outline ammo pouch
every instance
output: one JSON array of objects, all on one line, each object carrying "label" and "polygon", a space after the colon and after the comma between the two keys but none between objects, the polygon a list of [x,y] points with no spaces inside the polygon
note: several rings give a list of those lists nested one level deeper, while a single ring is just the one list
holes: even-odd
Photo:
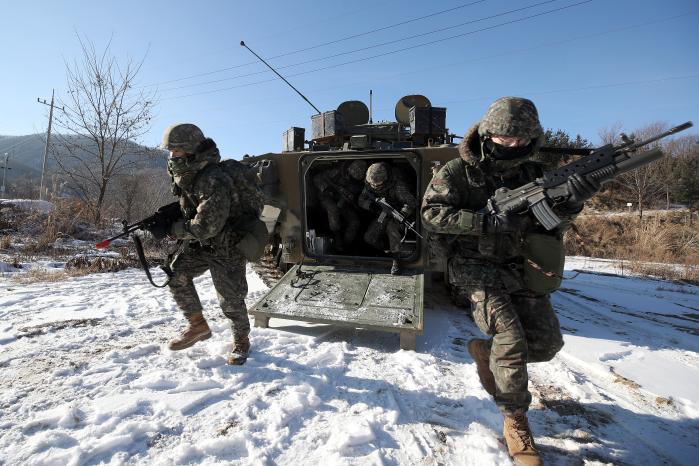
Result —
[{"label": "ammo pouch", "polygon": [[565,257],[563,241],[556,236],[534,233],[529,233],[524,238],[524,245],[522,253],[524,260],[523,268],[525,285],[527,289],[540,294],[548,294],[558,289],[562,282]]},{"label": "ammo pouch", "polygon": [[253,262],[259,260],[262,256],[266,245],[268,241],[268,233],[266,225],[263,221],[256,217],[254,218],[249,218],[237,224],[235,229],[238,233],[240,239],[235,246],[238,251],[249,261]]}]

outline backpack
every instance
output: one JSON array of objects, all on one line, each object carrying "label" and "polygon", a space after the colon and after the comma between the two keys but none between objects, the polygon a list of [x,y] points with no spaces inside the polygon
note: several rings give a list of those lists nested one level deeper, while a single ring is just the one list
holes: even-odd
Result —
[{"label": "backpack", "polygon": [[230,179],[233,187],[240,195],[247,208],[241,215],[236,215],[236,219],[231,228],[238,233],[240,238],[236,245],[239,252],[243,254],[248,261],[257,261],[262,256],[269,234],[266,225],[260,218],[266,201],[266,197],[262,189],[262,183],[258,172],[255,168],[231,159],[227,159],[219,162],[219,167]]}]

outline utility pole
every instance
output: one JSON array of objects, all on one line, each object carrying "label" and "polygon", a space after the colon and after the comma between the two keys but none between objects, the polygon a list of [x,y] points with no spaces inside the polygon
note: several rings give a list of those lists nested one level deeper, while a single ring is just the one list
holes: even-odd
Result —
[{"label": "utility pole", "polygon": [[3,173],[2,184],[0,188],[0,196],[4,197],[6,189],[5,184],[6,177],[6,173],[8,168],[8,164],[9,154],[6,152],[4,155],[4,160]]},{"label": "utility pole", "polygon": [[[47,161],[50,141],[51,133],[52,121],[54,105],[54,96],[55,90],[52,90],[52,95],[50,104],[44,99],[37,98],[38,102],[50,107],[49,121],[46,141],[45,152],[43,161],[41,179],[39,196],[39,200],[43,200],[44,188],[44,183],[46,171]],[[63,110],[63,107],[60,108]]]}]

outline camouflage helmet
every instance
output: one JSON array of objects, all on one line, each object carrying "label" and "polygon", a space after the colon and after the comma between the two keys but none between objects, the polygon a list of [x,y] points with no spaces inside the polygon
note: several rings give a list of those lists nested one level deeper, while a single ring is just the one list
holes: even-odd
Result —
[{"label": "camouflage helmet", "polygon": [[170,126],[165,131],[162,138],[161,147],[168,150],[179,149],[187,153],[192,154],[196,152],[196,146],[206,138],[200,128],[193,124],[187,123],[179,123]]},{"label": "camouflage helmet", "polygon": [[372,188],[377,189],[381,189],[389,179],[390,174],[388,164],[381,162],[372,164],[367,170],[366,175],[366,181]]},{"label": "camouflage helmet", "polygon": [[478,131],[479,136],[483,137],[492,136],[507,136],[523,138],[533,140],[538,138],[543,134],[543,130],[539,121],[538,113],[534,104],[531,100],[519,97],[503,97],[494,101],[489,107],[479,124]]},{"label": "camouflage helmet", "polygon": [[367,163],[362,160],[355,160],[348,165],[347,171],[349,175],[353,178],[357,180],[364,180],[367,170]]}]

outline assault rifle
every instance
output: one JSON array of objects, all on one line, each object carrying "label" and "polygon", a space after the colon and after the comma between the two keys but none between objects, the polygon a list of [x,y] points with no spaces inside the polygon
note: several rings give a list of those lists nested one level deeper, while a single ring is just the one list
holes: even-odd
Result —
[{"label": "assault rifle", "polygon": [[518,213],[530,210],[541,224],[549,231],[557,227],[563,222],[552,210],[552,206],[565,202],[570,196],[566,183],[571,175],[578,174],[586,178],[595,180],[601,184],[612,180],[619,175],[634,170],[663,157],[662,151],[657,148],[646,151],[636,155],[631,155],[641,147],[691,127],[693,123],[689,121],[641,142],[637,142],[632,138],[622,135],[623,143],[617,146],[607,144],[593,151],[588,155],[555,170],[547,172],[541,177],[516,189],[499,188],[487,202],[487,211],[492,214],[505,213]]},{"label": "assault rifle", "polygon": [[[152,215],[142,220],[129,225],[124,219],[123,223],[123,229],[122,233],[97,243],[95,247],[98,249],[106,249],[113,240],[129,235],[137,230],[144,230],[160,223],[171,223],[183,216],[178,201],[161,207]],[[160,268],[168,275],[168,279],[163,285],[156,285],[153,281],[145,255],[142,244],[138,236],[133,236],[134,242],[139,259],[149,280],[153,286],[160,287],[166,286],[172,273],[167,265]]]},{"label": "assault rifle", "polygon": [[162,222],[171,222],[182,216],[179,204],[177,201],[161,207],[152,215],[130,225],[123,221],[123,229],[122,233],[97,243],[95,247],[98,249],[106,249],[113,240],[126,236],[137,230],[144,230]]},{"label": "assault rifle", "polygon": [[372,200],[382,209],[382,211],[378,219],[379,224],[383,224],[385,220],[389,215],[404,226],[413,232],[422,239],[423,237],[420,233],[415,230],[414,226],[414,222],[411,223],[407,218],[394,208],[383,198],[378,198],[374,197]]}]

